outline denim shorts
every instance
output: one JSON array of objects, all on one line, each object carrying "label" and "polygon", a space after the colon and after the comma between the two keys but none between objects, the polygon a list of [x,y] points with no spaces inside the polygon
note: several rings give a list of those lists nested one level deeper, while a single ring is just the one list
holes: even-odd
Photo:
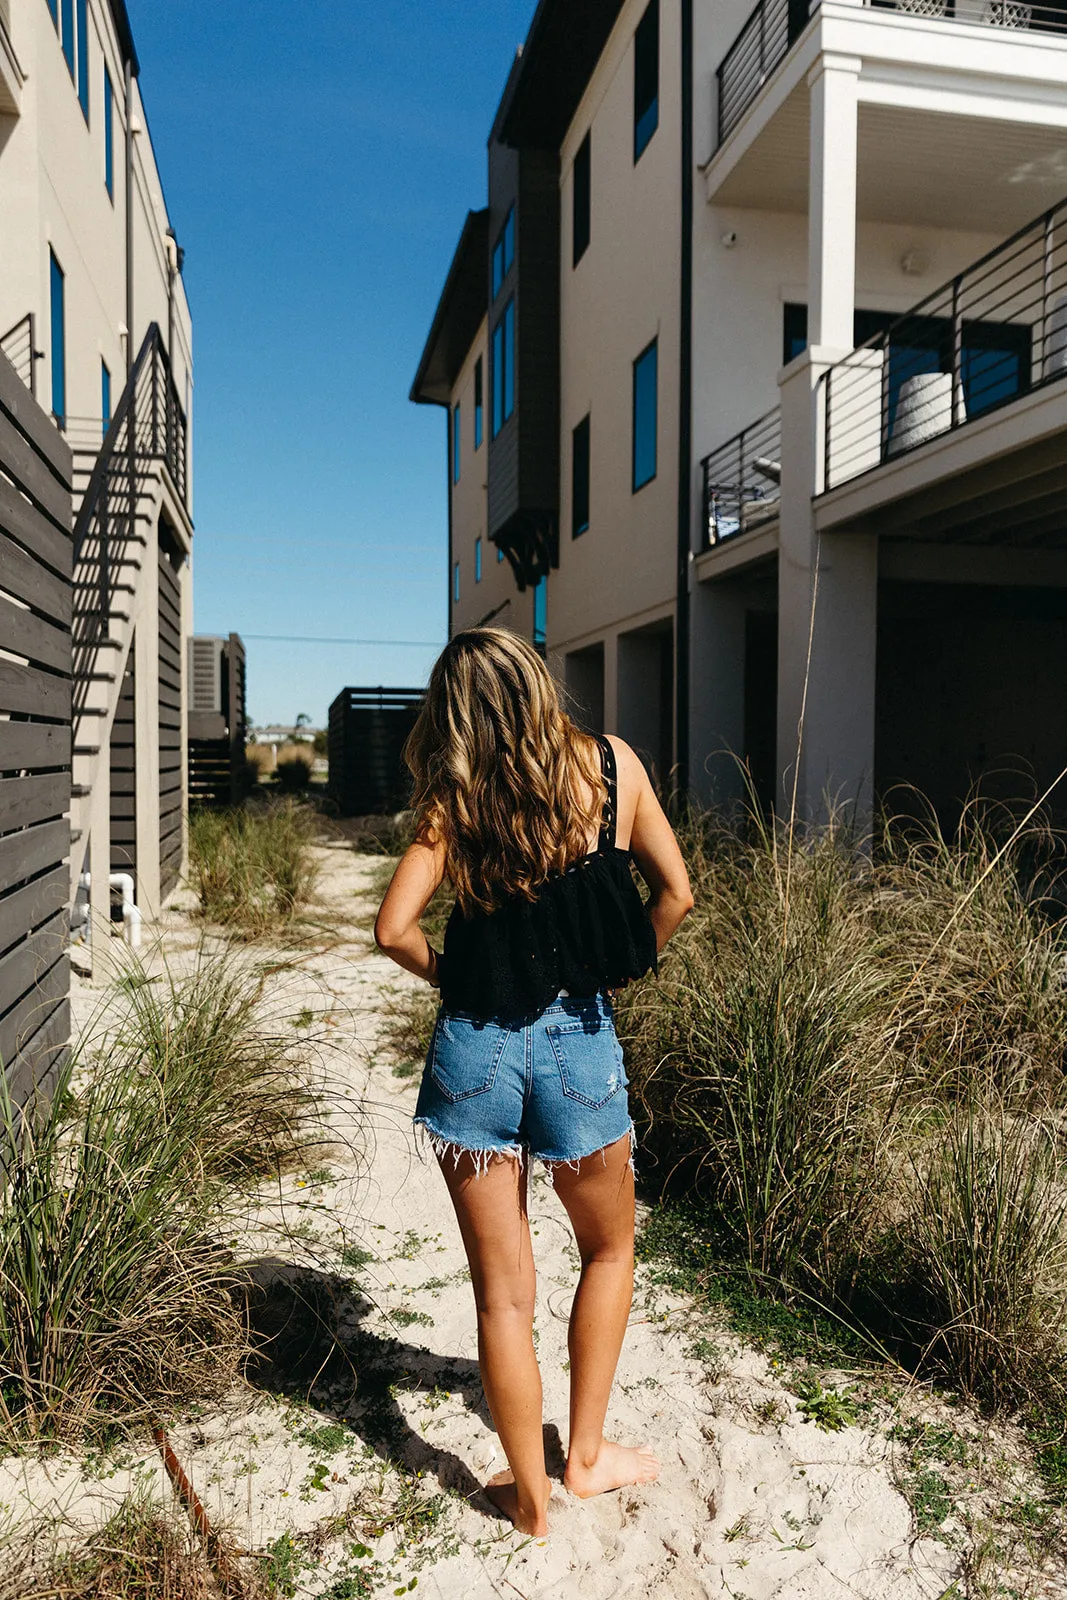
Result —
[{"label": "denim shorts", "polygon": [[554,1164],[575,1164],[628,1134],[633,1168],[634,1127],[629,1113],[623,1053],[616,1034],[611,1004],[606,994],[582,999],[562,995],[533,1020],[510,1025],[480,1020],[466,1013],[441,1008],[434,1027],[413,1120],[424,1131],[437,1155],[451,1153],[457,1165],[461,1153],[474,1155],[477,1175],[495,1154],[539,1159],[551,1173]]}]

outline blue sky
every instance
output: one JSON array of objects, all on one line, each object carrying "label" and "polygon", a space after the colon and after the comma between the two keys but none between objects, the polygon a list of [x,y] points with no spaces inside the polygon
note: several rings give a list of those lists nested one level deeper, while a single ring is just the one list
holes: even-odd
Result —
[{"label": "blue sky", "polygon": [[[535,0],[260,0],[127,0],[141,65],[141,85],[172,222],[186,253],[185,280],[193,314],[195,381],[195,627],[197,632],[243,634],[249,661],[248,713],[256,722],[291,721],[302,711],[320,724],[334,695],[347,684],[421,684],[446,634],[445,424],[439,407],[413,407],[406,397],[466,209],[484,204],[487,135],[516,47],[526,34]],[[263,643],[254,634],[430,642],[422,647]]]}]

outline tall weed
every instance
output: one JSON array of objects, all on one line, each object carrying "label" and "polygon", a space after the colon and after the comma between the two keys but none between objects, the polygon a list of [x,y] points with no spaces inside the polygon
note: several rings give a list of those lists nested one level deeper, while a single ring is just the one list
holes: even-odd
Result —
[{"label": "tall weed", "polygon": [[190,815],[190,881],[199,898],[201,915],[249,938],[285,931],[311,903],[318,872],[310,847],[316,819],[312,808],[289,801],[282,801],[263,807],[192,811]]}]

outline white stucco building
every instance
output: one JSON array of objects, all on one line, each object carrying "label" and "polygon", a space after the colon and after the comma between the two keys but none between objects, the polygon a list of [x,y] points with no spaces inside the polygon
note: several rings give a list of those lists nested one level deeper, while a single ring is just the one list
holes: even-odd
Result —
[{"label": "white stucco building", "polygon": [[[914,783],[950,818],[973,783],[1011,798],[1046,787],[1067,763],[1067,732],[1059,708],[1067,645],[1067,207],[1067,8],[1008,0],[766,0],[753,11],[745,0],[541,0],[490,136],[488,211],[456,257],[412,395],[447,406],[461,456],[449,452],[451,626],[492,613],[537,634],[590,721],[620,733],[701,797],[737,798],[743,756],[762,801],[813,815],[834,795],[869,815],[873,801]],[[474,369],[481,362],[486,425],[481,461],[463,443]]]},{"label": "white stucco building", "polygon": [[186,671],[183,639],[191,633],[191,321],[181,276],[182,253],[171,227],[139,87],[139,64],[124,0],[0,0],[0,348],[68,441],[74,457],[73,711],[71,892],[90,870],[93,908],[104,921],[110,916],[109,877],[130,874],[141,914],[152,915],[178,876],[184,845]]}]

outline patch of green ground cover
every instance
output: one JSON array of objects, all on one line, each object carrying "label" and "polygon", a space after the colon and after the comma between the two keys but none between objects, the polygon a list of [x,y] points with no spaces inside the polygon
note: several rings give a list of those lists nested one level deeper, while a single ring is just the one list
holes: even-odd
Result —
[{"label": "patch of green ground cover", "polygon": [[789,1359],[805,1358],[825,1364],[869,1366],[872,1355],[871,1341],[844,1321],[802,1299],[774,1296],[746,1267],[724,1254],[705,1211],[677,1201],[653,1206],[638,1232],[635,1256],[647,1267],[646,1278],[651,1285],[690,1296],[705,1308],[720,1312],[730,1330],[754,1348]]}]

